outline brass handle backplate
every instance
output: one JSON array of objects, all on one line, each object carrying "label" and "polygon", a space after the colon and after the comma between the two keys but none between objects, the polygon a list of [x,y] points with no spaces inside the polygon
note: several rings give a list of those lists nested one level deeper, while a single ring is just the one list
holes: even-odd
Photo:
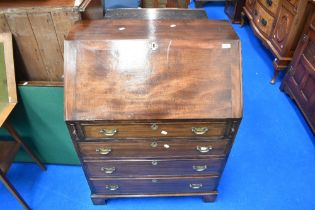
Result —
[{"label": "brass handle backplate", "polygon": [[195,148],[201,153],[206,153],[213,149],[212,146],[199,146],[199,145]]},{"label": "brass handle backplate", "polygon": [[102,171],[107,174],[113,174],[111,173],[115,172],[116,168],[114,167],[102,167],[101,170]]},{"label": "brass handle backplate", "polygon": [[112,151],[111,148],[97,148],[96,151],[97,152],[102,155],[107,155]]},{"label": "brass handle backplate", "polygon": [[188,185],[190,186],[190,188],[194,189],[198,189],[202,188],[203,185],[200,183],[198,184],[192,184]]},{"label": "brass handle backplate", "polygon": [[203,135],[207,133],[209,129],[206,127],[192,127],[192,132],[197,135]]},{"label": "brass handle backplate", "polygon": [[262,26],[266,26],[267,24],[267,20],[263,18],[261,18],[261,22],[260,20]]},{"label": "brass handle backplate", "polygon": [[116,129],[101,129],[99,132],[104,135],[107,136],[115,136],[113,135],[117,134],[118,130]]},{"label": "brass handle backplate", "polygon": [[117,184],[110,184],[105,186],[107,190],[114,191],[120,188],[119,187]]},{"label": "brass handle backplate", "polygon": [[273,2],[272,0],[266,0],[266,2],[268,6],[272,6]]},{"label": "brass handle backplate", "polygon": [[201,172],[207,169],[207,165],[193,165],[193,169],[198,172]]}]

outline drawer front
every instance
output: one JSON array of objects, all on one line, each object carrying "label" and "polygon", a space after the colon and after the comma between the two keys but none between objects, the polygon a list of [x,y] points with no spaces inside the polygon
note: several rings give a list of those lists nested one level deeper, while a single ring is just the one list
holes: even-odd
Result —
[{"label": "drawer front", "polygon": [[97,180],[90,180],[92,188],[93,193],[106,194],[144,194],[148,193],[152,194],[165,193],[193,193],[210,192],[215,190],[217,186],[218,178],[216,177],[190,178],[183,178],[175,177],[173,178],[161,178],[139,179],[119,179]]},{"label": "drawer front", "polygon": [[165,160],[161,159],[155,160],[135,160],[113,161],[112,160],[106,161],[85,161],[83,165],[89,177],[93,178],[112,177],[124,177],[147,176],[176,176],[180,175],[184,176],[197,175],[219,175],[224,164],[224,158],[213,158],[209,159],[198,159],[176,160]]},{"label": "drawer front", "polygon": [[119,138],[130,138],[165,137],[206,137],[223,138],[227,128],[227,122],[213,122],[211,123],[146,123],[124,124],[82,124],[82,128],[83,134],[86,140],[100,139]]},{"label": "drawer front", "polygon": [[286,48],[287,38],[289,35],[292,24],[294,17],[294,16],[289,10],[284,7],[281,7],[280,9],[280,13],[275,26],[272,37],[272,41],[277,50],[282,54]]},{"label": "drawer front", "polygon": [[208,141],[192,140],[179,140],[157,141],[129,140],[117,140],[117,141],[97,143],[87,142],[88,143],[82,142],[78,143],[79,148],[81,155],[83,159],[92,159],[127,158],[138,158],[145,157],[143,158],[162,157],[179,157],[196,156],[219,155],[225,155],[228,144],[227,140]]},{"label": "drawer front", "polygon": [[256,4],[256,6],[254,14],[255,15],[254,19],[255,23],[259,29],[261,31],[262,31],[268,38],[271,33],[273,25],[274,19],[269,13],[264,10],[260,4]]},{"label": "drawer front", "polygon": [[280,0],[259,0],[262,5],[270,12],[273,14],[271,15],[276,15],[277,10],[279,6]]}]

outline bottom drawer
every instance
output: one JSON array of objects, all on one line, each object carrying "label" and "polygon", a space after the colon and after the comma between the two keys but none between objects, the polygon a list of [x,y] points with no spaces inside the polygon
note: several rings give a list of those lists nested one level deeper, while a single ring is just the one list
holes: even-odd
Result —
[{"label": "bottom drawer", "polygon": [[215,190],[217,186],[218,180],[218,176],[207,176],[209,177],[187,178],[180,177],[164,178],[144,178],[130,179],[126,178],[122,179],[116,179],[90,180],[92,188],[93,193],[108,194],[145,194],[168,193],[198,193],[209,192]]}]

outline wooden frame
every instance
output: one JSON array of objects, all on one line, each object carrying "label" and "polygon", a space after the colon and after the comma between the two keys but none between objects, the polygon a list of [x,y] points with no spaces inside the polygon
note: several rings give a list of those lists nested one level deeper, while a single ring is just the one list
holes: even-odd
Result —
[{"label": "wooden frame", "polygon": [[7,89],[1,89],[0,91],[7,91],[8,96],[6,101],[1,101],[0,99],[0,127],[1,127],[13,109],[17,103],[16,83],[15,80],[14,62],[13,57],[12,37],[11,33],[1,33],[0,36],[0,43],[3,43],[4,49],[3,47],[4,53],[4,64],[5,78],[0,78],[0,82],[8,84],[7,85]]}]

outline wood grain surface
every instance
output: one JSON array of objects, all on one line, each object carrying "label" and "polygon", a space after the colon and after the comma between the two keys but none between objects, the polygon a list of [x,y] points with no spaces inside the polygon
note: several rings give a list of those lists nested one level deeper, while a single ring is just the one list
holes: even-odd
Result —
[{"label": "wood grain surface", "polygon": [[[224,158],[212,158],[210,159],[181,159],[183,160],[173,159],[141,160],[126,160],[118,161],[113,160],[105,161],[107,160],[99,161],[84,161],[83,167],[86,169],[88,176],[92,178],[116,177],[130,177],[171,176],[175,176],[179,175],[183,176],[206,175],[219,175],[221,171],[224,164]],[[153,164],[158,163],[155,165]]]},{"label": "wood grain surface", "polygon": [[[157,141],[158,145],[157,147],[151,147],[153,140],[133,140],[123,139],[119,141],[105,142],[82,142],[78,143],[79,150],[83,159],[94,159],[133,158],[168,158],[176,157],[180,158],[189,157],[206,157],[210,155],[219,156],[224,156],[228,147],[228,141],[224,140],[211,141],[191,140],[171,140]],[[208,152],[201,152],[197,150],[197,146],[211,148]],[[107,154],[101,154],[96,150],[100,149],[110,149],[111,151]],[[166,145],[168,145],[166,149]]]},{"label": "wood grain surface", "polygon": [[[189,192],[192,193],[203,192],[207,192],[214,191],[217,185],[217,176],[209,176],[211,177],[185,178],[181,177],[163,178],[158,177],[146,179],[132,179],[128,178],[124,179],[118,179],[110,180],[112,179],[102,180],[91,180],[92,186],[92,192],[98,193],[115,194],[143,194],[148,193],[152,194],[161,193],[175,193],[180,192],[185,193]],[[116,184],[119,188],[116,190],[109,190],[107,186],[111,186]],[[194,189],[189,186],[193,184],[201,187],[197,189]]]},{"label": "wood grain surface", "polygon": [[199,119],[242,118],[241,74],[241,66],[240,43],[237,36],[228,22],[224,21],[194,20],[158,20],[154,21],[132,20],[99,20],[80,22],[73,27],[65,43],[65,120],[132,120],[155,119]]},{"label": "wood grain surface", "polygon": [[154,8],[144,9],[122,8],[124,9],[107,9],[105,13],[105,18],[110,19],[146,19],[150,20],[167,19],[208,19],[207,15],[204,9],[180,9],[168,8],[158,9]]}]

